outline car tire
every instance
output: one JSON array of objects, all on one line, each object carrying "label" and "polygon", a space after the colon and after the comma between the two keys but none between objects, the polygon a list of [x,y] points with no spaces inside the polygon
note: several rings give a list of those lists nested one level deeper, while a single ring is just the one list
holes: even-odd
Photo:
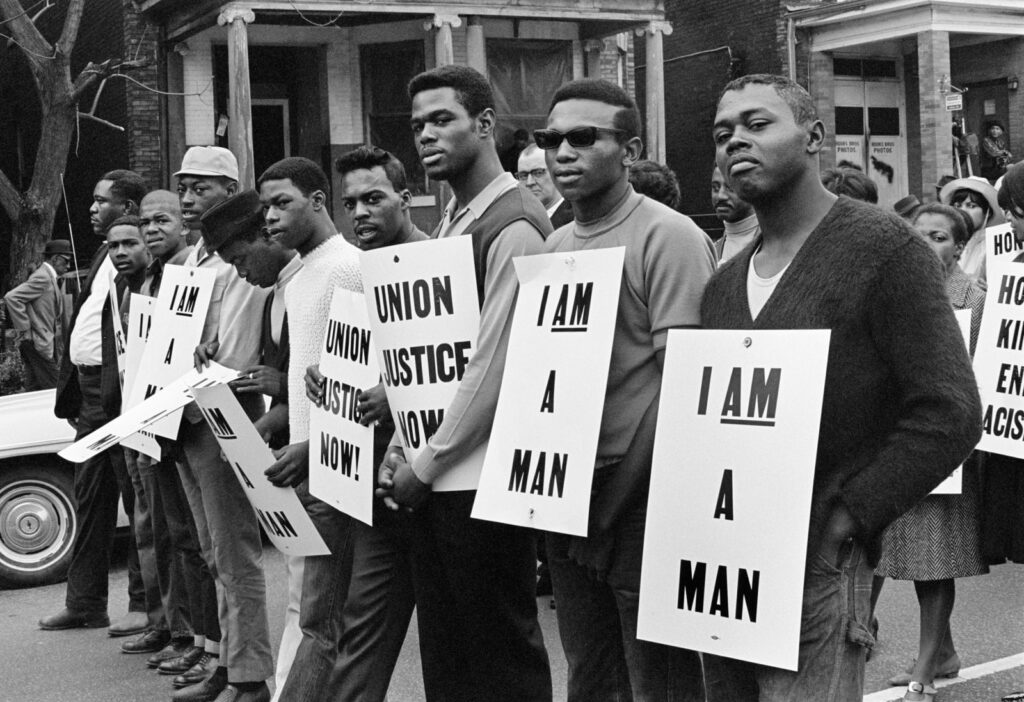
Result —
[{"label": "car tire", "polygon": [[75,505],[73,475],[72,471],[55,465],[38,465],[0,469],[0,587],[28,587],[58,582],[66,577],[78,528]]}]

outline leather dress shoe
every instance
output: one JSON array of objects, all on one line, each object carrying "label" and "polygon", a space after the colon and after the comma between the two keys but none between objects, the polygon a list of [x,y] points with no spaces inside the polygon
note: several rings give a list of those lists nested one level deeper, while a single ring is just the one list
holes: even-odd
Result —
[{"label": "leather dress shoe", "polygon": [[171,697],[172,702],[213,702],[227,686],[226,675],[213,673],[198,683],[176,690]]},{"label": "leather dress shoe", "polygon": [[108,626],[110,622],[106,612],[84,612],[66,608],[56,614],[41,618],[38,623],[39,628],[45,630],[59,630],[75,628],[100,628]]},{"label": "leather dress shoe", "polygon": [[153,667],[157,667],[157,672],[162,675],[177,675],[185,673],[200,661],[205,653],[204,648],[190,645],[177,656],[163,660]]},{"label": "leather dress shoe", "polygon": [[208,653],[204,652],[199,659],[193,666],[183,673],[175,677],[172,681],[172,685],[176,688],[181,688],[201,682],[211,675],[219,664],[219,657]]},{"label": "leather dress shoe", "polygon": [[121,637],[135,635],[145,632],[150,626],[148,615],[143,612],[128,612],[125,616],[114,622],[108,627],[108,635],[112,637]]},{"label": "leather dress shoe", "polygon": [[122,653],[133,654],[143,654],[154,653],[164,648],[170,642],[170,633],[165,630],[157,630],[151,629],[139,635],[137,638],[122,643],[121,647]]},{"label": "leather dress shoe", "polygon": [[257,689],[248,691],[241,691],[234,685],[230,684],[215,698],[214,702],[269,702],[270,698],[269,688],[264,682]]},{"label": "leather dress shoe", "polygon": [[185,637],[172,639],[166,646],[155,653],[147,659],[147,667],[152,668],[156,668],[162,663],[182,656],[194,647],[192,637]]}]

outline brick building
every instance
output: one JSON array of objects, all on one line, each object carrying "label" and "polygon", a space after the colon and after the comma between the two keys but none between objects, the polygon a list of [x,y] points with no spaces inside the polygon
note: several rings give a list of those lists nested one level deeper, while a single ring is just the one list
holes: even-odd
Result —
[{"label": "brick building", "polygon": [[[438,184],[427,181],[418,162],[409,129],[408,79],[426,67],[448,63],[467,64],[488,75],[495,90],[499,118],[498,151],[511,147],[515,130],[543,127],[551,94],[564,80],[598,74],[633,90],[632,31],[646,32],[652,46],[660,46],[664,15],[662,0],[524,0],[511,5],[503,0],[454,0],[442,10],[411,0],[376,3],[328,0],[257,0],[183,3],[172,0],[136,0],[134,4],[153,31],[143,32],[159,57],[156,81],[169,95],[135,93],[128,102],[140,121],[130,147],[131,162],[162,173],[164,182],[189,145],[212,144],[227,146],[239,157],[242,179],[249,184],[271,162],[288,155],[303,155],[320,163],[336,178],[332,165],[338,154],[369,141],[395,152],[410,172],[414,219],[425,229],[438,219],[441,204]],[[658,74],[648,77],[659,100],[663,93]],[[333,202],[336,225],[346,227],[339,202]],[[650,119],[663,119],[664,108],[654,107]]]},{"label": "brick building", "polygon": [[[678,172],[683,190],[683,211],[696,214],[710,212],[708,181],[715,157],[710,135],[718,92],[731,77],[754,72],[782,73],[794,78],[811,91],[830,136],[822,158],[822,168],[844,160],[860,164],[879,186],[882,205],[912,192],[922,199],[934,198],[933,185],[941,175],[957,173],[952,130],[957,119],[968,136],[958,145],[967,152],[959,165],[963,174],[980,171],[976,148],[985,121],[996,118],[1007,128],[1010,151],[1024,156],[1024,101],[1017,76],[1024,77],[1024,4],[999,0],[877,0],[797,2],[781,0],[666,0],[666,17],[677,30],[664,40],[667,121],[666,160]],[[642,64],[637,71],[638,91],[644,88]],[[961,99],[963,110],[947,111],[947,97],[952,108]],[[699,217],[699,223],[714,228],[711,217]]]}]

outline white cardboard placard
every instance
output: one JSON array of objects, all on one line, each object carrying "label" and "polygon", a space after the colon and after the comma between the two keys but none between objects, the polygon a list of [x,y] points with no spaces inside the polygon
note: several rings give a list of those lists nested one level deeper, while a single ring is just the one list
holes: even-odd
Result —
[{"label": "white cardboard placard", "polygon": [[988,227],[985,231],[986,261],[999,260],[1011,260],[1024,252],[1024,244],[1017,242],[1012,232],[1012,227],[1009,222],[1004,224]]},{"label": "white cardboard placard", "polygon": [[[122,392],[123,399],[122,410],[129,409],[128,399],[131,395],[131,390],[138,377],[138,371],[152,322],[152,311],[156,298],[134,293],[130,297],[128,328],[126,338],[124,382]],[[122,446],[138,451],[158,461],[161,457],[161,449],[152,432],[142,431],[127,437],[121,441]]]},{"label": "white cardboard placard", "polygon": [[[935,495],[958,495],[962,493],[962,483],[963,465],[956,468],[948,477],[933,490],[930,494]],[[970,345],[970,333],[972,309],[954,310],[955,315],[966,345],[969,351]]]}]

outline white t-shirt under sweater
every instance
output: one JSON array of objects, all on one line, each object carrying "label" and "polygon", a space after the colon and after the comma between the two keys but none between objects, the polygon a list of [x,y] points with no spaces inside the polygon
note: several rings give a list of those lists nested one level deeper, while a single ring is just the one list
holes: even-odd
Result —
[{"label": "white t-shirt under sweater", "polygon": [[784,275],[790,264],[788,264],[776,274],[768,278],[763,278],[756,273],[753,256],[751,256],[747,277],[747,295],[752,319],[756,319],[774,291],[780,279]]},{"label": "white t-shirt under sweater", "polygon": [[340,287],[357,292],[363,292],[357,249],[339,234],[328,239],[302,258],[302,266],[285,289],[285,300],[287,309],[290,353],[288,376],[288,404],[290,439],[294,444],[309,438],[309,402],[306,397],[304,380],[307,367],[319,362],[334,289]]},{"label": "white t-shirt under sweater", "polygon": [[756,214],[752,214],[746,218],[734,223],[724,222],[724,241],[722,253],[718,265],[720,266],[741,251],[756,238],[760,231],[759,224]]}]

